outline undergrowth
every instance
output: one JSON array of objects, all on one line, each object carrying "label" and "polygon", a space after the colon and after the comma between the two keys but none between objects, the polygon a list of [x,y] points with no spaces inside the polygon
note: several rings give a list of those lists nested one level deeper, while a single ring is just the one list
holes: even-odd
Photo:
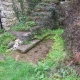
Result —
[{"label": "undergrowth", "polygon": [[[58,30],[52,31],[51,30],[46,32],[54,34],[52,35],[51,35],[47,38],[53,39],[54,42],[52,48],[49,53],[46,57],[46,59],[44,61],[40,62],[39,62],[35,65],[28,63],[17,61],[14,60],[7,57],[5,61],[4,62],[0,62],[0,80],[80,80],[80,78],[78,79],[76,74],[74,73],[76,72],[68,68],[65,68],[65,69],[61,67],[62,68],[58,68],[60,69],[54,73],[51,73],[51,71],[53,72],[55,71],[51,70],[53,68],[54,69],[59,65],[59,61],[63,59],[63,55],[65,51],[64,50],[64,42],[60,35],[63,33],[63,30],[59,29]],[[64,76],[63,75],[66,73],[64,72],[69,72],[68,71],[72,72],[68,74]],[[60,76],[62,77],[60,77],[59,74],[64,74]],[[59,70],[60,72],[60,73],[58,72]]]},{"label": "undergrowth", "polygon": [[22,22],[18,22],[20,23],[16,25],[11,27],[11,30],[18,31],[26,31],[30,29],[30,27],[34,26],[35,24],[35,22],[31,21],[29,21],[24,23]]},{"label": "undergrowth", "polygon": [[4,32],[4,33],[0,35],[0,53],[3,53],[4,54],[8,47],[9,46],[7,46],[10,41],[15,39],[16,38],[12,35],[6,32]]}]

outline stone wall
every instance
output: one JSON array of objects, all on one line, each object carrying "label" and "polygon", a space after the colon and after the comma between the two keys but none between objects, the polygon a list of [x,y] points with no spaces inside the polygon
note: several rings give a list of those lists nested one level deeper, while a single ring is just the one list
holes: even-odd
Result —
[{"label": "stone wall", "polygon": [[[18,0],[0,0],[0,8],[1,14],[0,12],[1,18],[1,20],[3,27],[5,30],[9,30],[10,26],[11,26],[18,23],[19,22],[17,16],[16,17],[16,12],[19,13],[20,13],[19,17],[20,15],[21,17],[22,13],[25,13],[25,15],[28,8],[27,0],[21,0],[23,1],[22,5],[23,3],[22,7],[19,1],[18,3]],[[15,10],[16,10],[16,11],[15,12]],[[23,10],[24,10],[24,11],[23,12]],[[18,14],[17,13],[17,15],[18,15]]]},{"label": "stone wall", "polygon": [[2,24],[5,30],[8,30],[10,28],[8,27],[18,22],[17,17],[16,19],[15,13],[12,6],[13,6],[12,1],[13,0],[0,0],[0,5],[1,15],[0,13],[1,17]]},{"label": "stone wall", "polygon": [[21,15],[27,16],[28,12],[30,15],[30,11],[34,8],[37,3],[41,1],[42,0],[34,0],[36,1],[30,0],[0,0],[0,8],[1,14],[0,12],[1,17],[0,17],[3,27],[5,30],[9,30],[10,26],[11,26],[18,23],[19,21],[19,17],[23,16]]}]

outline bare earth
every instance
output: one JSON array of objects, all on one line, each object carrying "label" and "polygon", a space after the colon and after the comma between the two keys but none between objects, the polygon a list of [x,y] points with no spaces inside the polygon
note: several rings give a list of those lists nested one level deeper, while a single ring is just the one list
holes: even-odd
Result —
[{"label": "bare earth", "polygon": [[53,43],[53,40],[47,39],[41,42],[35,47],[31,49],[31,50],[24,54],[16,51],[14,52],[10,52],[12,53],[8,56],[10,56],[14,59],[20,61],[20,60],[23,61],[35,63],[35,64],[39,61],[44,60],[46,56],[49,52],[49,50],[50,50]]}]

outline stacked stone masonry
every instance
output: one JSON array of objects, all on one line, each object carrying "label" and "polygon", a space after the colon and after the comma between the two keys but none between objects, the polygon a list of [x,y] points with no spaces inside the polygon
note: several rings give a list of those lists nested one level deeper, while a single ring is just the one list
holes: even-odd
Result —
[{"label": "stacked stone masonry", "polygon": [[2,25],[4,28],[4,29],[8,30],[10,28],[8,27],[18,22],[17,17],[16,19],[15,13],[12,6],[13,6],[12,1],[13,0],[0,0],[0,6],[1,14],[0,12]]},{"label": "stacked stone masonry", "polygon": [[[13,6],[13,1],[15,5],[14,6],[17,6],[15,7],[19,10],[17,11],[21,11],[21,7],[19,2],[17,1],[19,0],[0,0],[0,9],[1,13],[0,11],[0,17],[2,24],[2,25],[5,30],[9,30],[10,26],[11,26],[18,23],[18,20],[16,16],[15,12],[13,8]],[[28,7],[26,0],[23,0],[24,4],[23,2],[25,13]]]}]

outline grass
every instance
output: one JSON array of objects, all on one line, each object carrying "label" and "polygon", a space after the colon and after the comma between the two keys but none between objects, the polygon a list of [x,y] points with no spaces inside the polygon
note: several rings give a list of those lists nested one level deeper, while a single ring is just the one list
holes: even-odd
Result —
[{"label": "grass", "polygon": [[26,45],[24,44],[30,44],[30,41],[24,41],[22,44]]},{"label": "grass", "polygon": [[30,29],[30,27],[34,26],[35,24],[35,22],[31,21],[29,21],[25,23],[20,22],[20,23],[16,25],[11,27],[11,30],[18,31],[26,31]]},{"label": "grass", "polygon": [[[58,63],[61,59],[62,60],[64,52],[64,42],[62,38],[60,36],[63,32],[63,30],[59,29],[58,30],[52,31],[47,31],[47,33],[51,33],[54,34],[48,37],[49,38],[53,39],[54,42],[52,48],[44,61],[40,62],[39,62],[35,65],[28,63],[17,61],[14,60],[10,58],[5,58],[7,59],[3,62],[0,62],[0,80],[76,80],[80,80],[80,78],[78,79],[77,79],[77,75],[75,73],[75,71],[74,71],[69,68],[66,68],[64,71],[64,68],[60,68],[59,70],[60,72],[61,73],[57,72],[54,73],[56,74],[52,74],[50,70],[51,70],[51,68],[55,69],[55,67],[56,67],[60,64]],[[65,75],[64,76],[65,72],[68,72],[69,71],[72,73]],[[60,75],[62,76],[60,78],[59,76],[60,73],[64,75]]]},{"label": "grass", "polygon": [[5,31],[2,35],[1,33],[0,40],[0,53],[3,53],[4,54],[8,47],[7,46],[10,41],[15,39],[16,38],[12,35],[6,32]]}]

